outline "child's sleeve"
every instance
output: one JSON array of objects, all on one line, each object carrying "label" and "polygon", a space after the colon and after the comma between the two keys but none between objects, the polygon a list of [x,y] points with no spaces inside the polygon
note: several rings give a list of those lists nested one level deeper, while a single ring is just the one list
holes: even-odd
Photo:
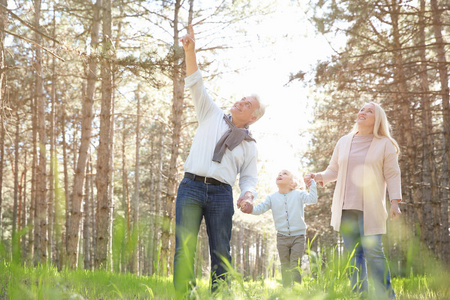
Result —
[{"label": "child's sleeve", "polygon": [[251,214],[255,215],[259,215],[264,213],[270,209],[271,209],[271,200],[270,196],[267,196],[265,200],[265,201],[262,202],[255,207],[254,207],[252,212]]},{"label": "child's sleeve", "polygon": [[318,202],[317,189],[316,183],[315,180],[311,179],[311,184],[309,192],[310,193],[304,192],[304,204],[314,204]]}]

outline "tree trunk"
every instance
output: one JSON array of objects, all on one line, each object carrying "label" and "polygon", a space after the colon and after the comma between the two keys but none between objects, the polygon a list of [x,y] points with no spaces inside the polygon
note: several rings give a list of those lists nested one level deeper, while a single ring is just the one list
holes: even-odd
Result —
[{"label": "tree trunk", "polygon": [[[35,64],[36,78],[35,94],[37,111],[38,140],[39,154],[39,162],[37,168],[36,180],[37,184],[36,187],[37,191],[36,198],[36,213],[35,236],[37,239],[35,241],[37,253],[36,262],[41,263],[46,263],[48,259],[47,250],[48,234],[47,229],[48,225],[47,214],[47,203],[46,199],[47,191],[46,147],[47,141],[45,123],[45,98],[43,94],[43,78],[41,62],[42,60],[42,48],[36,47],[35,52],[36,60]],[[35,28],[40,29],[39,20],[40,22],[41,4],[41,0],[35,0],[35,17],[34,22]],[[35,40],[37,44],[41,44],[41,35],[35,32]]]},{"label": "tree trunk", "polygon": [[[56,246],[54,243],[54,231],[55,209],[55,203],[54,203],[56,194],[55,193],[55,168],[57,156],[55,150],[55,139],[54,135],[55,129],[55,113],[56,89],[55,58],[53,58],[52,71],[51,98],[50,126],[49,130],[50,136],[49,135],[50,149],[50,158],[49,183],[48,204],[47,210],[48,220],[48,254],[49,259],[52,263],[56,262],[55,250]],[[55,33],[52,34],[55,36]],[[55,47],[55,44],[52,45]]]},{"label": "tree trunk", "polygon": [[164,204],[163,212],[162,245],[161,249],[162,275],[168,276],[169,254],[169,242],[171,239],[171,230],[173,215],[172,213],[176,195],[178,170],[177,165],[181,126],[182,108],[183,98],[180,98],[179,74],[178,59],[176,55],[178,42],[178,16],[181,6],[181,0],[176,0],[175,4],[173,24],[174,24],[174,62],[172,67],[173,99],[171,119],[171,126],[172,126],[170,158],[169,162],[167,195]]},{"label": "tree trunk", "polygon": [[89,182],[90,190],[89,200],[90,204],[90,213],[89,224],[91,236],[90,243],[89,251],[90,255],[90,269],[92,270],[94,266],[94,260],[96,244],[96,233],[95,229],[96,225],[95,218],[95,210],[96,206],[94,192],[95,181],[94,180],[94,174],[93,167],[92,156],[90,153],[89,157],[90,157],[88,164],[89,175],[87,178]]},{"label": "tree trunk", "polygon": [[[125,212],[126,225],[125,232],[125,236],[126,240],[121,242],[125,245],[131,241],[132,230],[131,223],[131,207],[128,184],[128,178],[126,162],[126,139],[127,133],[125,127],[125,122],[122,129],[122,182],[123,188],[122,186],[123,193],[122,197],[123,201],[123,205]],[[133,263],[130,257],[132,256],[128,257],[129,253],[125,250],[121,262],[121,269],[123,273],[127,272],[129,268]],[[124,249],[127,249],[126,245]]]},{"label": "tree trunk", "polygon": [[255,245],[256,248],[255,263],[253,275],[253,280],[256,280],[257,278],[260,274],[261,256],[261,248],[260,250],[261,244],[261,236],[259,233],[255,233],[256,242]]},{"label": "tree trunk", "polygon": [[[113,240],[112,238],[113,234],[114,210],[114,204],[113,200],[114,188],[114,154],[115,136],[114,131],[115,133],[115,117],[114,113],[115,109],[114,104],[115,106],[115,91],[112,87],[116,86],[115,78],[115,73],[116,67],[114,63],[111,63],[111,109],[111,115],[110,138],[111,144],[110,167],[111,171],[110,172],[110,187],[108,190],[108,200],[109,198],[111,203],[110,207],[109,220],[109,249],[108,253],[109,257],[108,264],[109,262],[109,269],[112,270],[113,264],[112,244]],[[111,57],[111,61],[113,62],[115,58]]]},{"label": "tree trunk", "polygon": [[430,233],[428,226],[429,223],[430,225],[431,207],[430,203],[421,204],[421,200],[419,196],[418,182],[419,182],[415,171],[416,165],[415,152],[415,146],[413,136],[411,131],[414,125],[411,119],[410,101],[408,99],[406,80],[402,51],[402,46],[400,42],[400,37],[399,22],[398,18],[400,14],[400,9],[396,0],[394,0],[391,7],[390,14],[392,22],[393,47],[394,69],[394,75],[399,93],[394,94],[394,99],[400,104],[403,121],[402,135],[406,143],[406,157],[407,169],[406,176],[407,184],[403,186],[411,187],[411,195],[412,201],[417,207],[416,211],[418,216],[422,234],[425,241],[430,245],[434,244],[433,237]]},{"label": "tree trunk", "polygon": [[[2,209],[3,205],[2,206],[3,200],[3,173],[4,161],[5,147],[4,143],[5,133],[5,127],[4,118],[3,107],[4,106],[0,107],[0,158],[0,239],[4,238],[3,237],[3,213]],[[3,102],[0,104],[3,105]]]},{"label": "tree trunk", "polygon": [[444,152],[442,169],[442,203],[441,212],[438,211],[437,203],[434,203],[434,207],[435,217],[439,214],[443,217],[441,223],[436,220],[433,225],[435,232],[441,231],[441,237],[440,258],[447,262],[450,262],[449,247],[450,240],[448,232],[448,210],[449,194],[448,189],[450,184],[449,181],[449,176],[448,165],[450,162],[450,104],[449,75],[447,66],[445,44],[442,35],[442,29],[441,12],[439,8],[437,0],[430,0],[434,33],[436,41],[436,47],[439,75],[441,88],[443,121],[443,152]]},{"label": "tree trunk", "polygon": [[137,242],[136,249],[133,254],[133,266],[132,273],[139,275],[140,273],[139,259],[140,235],[140,228],[139,224],[140,212],[139,207],[140,203],[140,180],[139,176],[140,158],[140,105],[140,86],[139,84],[136,92],[137,108],[136,133],[136,140],[135,171],[135,180],[134,203],[134,217],[133,215],[134,230],[137,230]]},{"label": "tree trunk", "polygon": [[268,257],[267,252],[267,247],[268,241],[266,232],[265,234],[264,232],[262,240],[261,259],[261,273],[259,274],[262,274],[264,279],[268,277],[269,274],[268,274],[266,269]]},{"label": "tree trunk", "polygon": [[154,231],[156,239],[155,237],[154,258],[158,257],[158,261],[156,261],[156,274],[161,275],[162,266],[162,262],[160,252],[160,244],[161,246],[163,220],[162,213],[163,212],[162,207],[163,179],[164,181],[163,174],[164,163],[163,165],[164,157],[164,140],[165,132],[163,124],[160,124],[159,147],[159,163],[157,173],[157,180],[158,180],[155,203],[155,208],[156,208],[154,217],[156,218]]},{"label": "tree trunk", "polygon": [[[147,263],[145,269],[147,270],[146,275],[155,274],[155,265],[154,261],[155,257],[154,254],[154,250],[156,246],[156,243],[158,232],[156,229],[156,207],[155,178],[157,173],[157,167],[160,167],[156,163],[154,152],[155,150],[155,143],[156,135],[155,133],[151,139],[149,159],[150,163],[149,169],[150,181],[149,194],[150,192],[149,199],[150,200],[149,213],[148,239],[147,248]],[[155,169],[155,164],[157,166]]]},{"label": "tree trunk", "polygon": [[[26,201],[27,195],[27,167],[28,169],[27,162],[27,151],[25,151],[24,156],[24,163],[23,178],[23,182],[22,186],[23,190],[22,213],[21,221],[22,225],[22,228],[26,228],[27,224],[27,205]],[[27,256],[27,241],[26,236],[25,234],[22,238],[21,242],[22,262],[26,262]]]},{"label": "tree trunk", "polygon": [[[68,243],[67,232],[68,234],[70,215],[69,216],[70,207],[69,185],[68,166],[67,149],[66,136],[65,138],[66,132],[66,113],[64,109],[63,105],[61,105],[61,128],[62,140],[63,162],[64,184],[65,213],[65,226],[64,237],[62,237],[64,244],[64,249],[68,250],[67,249]],[[65,264],[66,259],[65,257],[66,251],[63,251],[62,264],[66,265]]]},{"label": "tree trunk", "polygon": [[[32,163],[31,194],[30,205],[29,220],[28,225],[33,229],[29,231],[28,246],[29,259],[36,262],[36,245],[35,241],[36,237],[36,209],[37,181],[36,183],[37,165],[38,157],[36,143],[37,145],[37,120],[36,105],[36,101],[35,97],[31,96],[31,102],[30,109],[32,117]],[[29,90],[34,90],[31,86]]]},{"label": "tree trunk", "polygon": [[112,185],[111,180],[112,173],[111,156],[113,151],[111,134],[112,120],[112,84],[111,51],[113,51],[111,41],[111,28],[112,24],[111,7],[111,0],[103,0],[103,39],[102,43],[104,57],[102,61],[101,75],[102,79],[102,92],[100,120],[100,136],[98,150],[97,173],[96,181],[97,193],[96,238],[95,269],[107,269],[108,248],[110,240],[111,217],[112,199],[110,198],[111,192],[110,190]]},{"label": "tree trunk", "polygon": [[92,200],[90,196],[90,180],[91,176],[89,168],[89,155],[86,167],[85,185],[84,202],[83,209],[84,213],[83,234],[83,243],[84,251],[83,249],[84,257],[84,270],[91,270],[91,233],[90,235],[91,229],[90,223],[91,213],[91,202]]},{"label": "tree trunk", "polygon": [[[4,30],[8,25],[8,14],[6,9],[1,9],[0,12],[0,111],[3,115],[5,88],[6,79],[5,72],[5,49],[4,44],[5,38],[5,34]],[[7,7],[7,0],[0,0],[0,5]]]},{"label": "tree trunk", "polygon": [[77,165],[75,172],[72,197],[70,222],[67,234],[68,243],[67,244],[67,252],[68,266],[73,269],[77,267],[78,259],[78,254],[77,252],[79,240],[79,231],[82,214],[81,206],[83,197],[83,185],[86,180],[86,167],[90,145],[92,131],[93,111],[93,107],[95,91],[95,86],[97,78],[97,59],[95,56],[99,41],[100,19],[101,0],[97,0],[96,4],[93,7],[93,20],[91,34],[91,54],[88,60],[86,95],[82,105],[82,117],[81,140]]},{"label": "tree trunk", "polygon": [[[175,4],[173,24],[173,38],[173,61],[172,72],[173,94],[172,114],[171,117],[172,133],[171,138],[172,138],[169,164],[168,181],[168,188],[164,212],[164,221],[162,241],[162,257],[163,265],[166,266],[169,258],[169,239],[171,242],[173,248],[173,233],[171,232],[174,206],[178,182],[178,162],[180,143],[182,119],[183,115],[184,89],[184,83],[185,71],[182,62],[182,50],[179,44],[179,12],[183,1],[177,0]],[[163,268],[163,276],[168,274]]]},{"label": "tree trunk", "polygon": [[[19,183],[19,154],[20,156],[19,146],[20,118],[17,107],[16,114],[15,139],[14,149],[15,149],[13,174],[14,172],[14,185],[13,208],[12,232],[13,241],[17,231],[17,219],[18,205]],[[16,98],[16,105],[18,105],[17,100]]]},{"label": "tree trunk", "polygon": [[[428,72],[427,74],[428,67],[426,53],[426,43],[425,30],[426,18],[425,20],[426,7],[425,0],[420,0],[419,25],[419,45],[422,45],[419,48],[420,61],[422,62],[420,66],[420,79],[422,90],[421,104],[422,108],[422,139],[423,143],[422,176],[423,185],[421,201],[434,204],[438,196],[436,170],[436,165],[434,155],[434,142],[432,137],[433,130],[431,104],[429,83]],[[440,247],[440,238],[435,230],[434,235],[434,241],[438,250]],[[433,219],[439,218],[441,216],[434,214]]]},{"label": "tree trunk", "polygon": [[244,270],[243,262],[244,260],[243,256],[244,250],[243,244],[244,242],[244,230],[243,223],[240,223],[237,241],[237,245],[239,245],[237,250],[236,261],[236,270],[240,273],[242,274]]},{"label": "tree trunk", "polygon": [[244,271],[243,269],[244,278],[248,278],[251,274],[250,273],[250,250],[251,238],[249,235],[249,231],[246,227],[244,234],[243,251],[244,249],[244,265],[243,263]]},{"label": "tree trunk", "polygon": [[[5,125],[4,121],[4,106],[5,108],[4,98],[6,94],[5,91],[5,86],[6,80],[4,68],[5,64],[5,49],[4,45],[5,35],[4,29],[7,27],[8,17],[6,10],[2,9],[0,11],[0,115],[0,168],[0,240],[3,236],[3,210],[2,212],[3,204],[3,178],[4,156],[5,151],[4,150]],[[0,0],[0,4],[7,8],[7,0]]]}]

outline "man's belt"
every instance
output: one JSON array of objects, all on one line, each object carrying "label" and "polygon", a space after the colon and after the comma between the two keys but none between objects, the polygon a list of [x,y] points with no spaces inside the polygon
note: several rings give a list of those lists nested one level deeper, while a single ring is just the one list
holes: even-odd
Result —
[{"label": "man's belt", "polygon": [[185,172],[185,176],[183,177],[188,178],[192,180],[199,181],[200,181],[206,184],[219,185],[225,185],[225,183],[223,183],[213,178],[200,176],[196,175],[191,173]]}]

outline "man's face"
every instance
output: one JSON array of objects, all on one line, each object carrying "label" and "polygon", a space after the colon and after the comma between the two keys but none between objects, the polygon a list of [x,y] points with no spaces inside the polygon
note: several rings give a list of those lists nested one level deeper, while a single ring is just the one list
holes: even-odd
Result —
[{"label": "man's face", "polygon": [[256,121],[257,118],[252,114],[256,111],[255,110],[259,108],[259,102],[254,98],[250,96],[247,96],[236,102],[231,108],[231,112],[233,119],[240,123],[248,124],[255,121]]}]

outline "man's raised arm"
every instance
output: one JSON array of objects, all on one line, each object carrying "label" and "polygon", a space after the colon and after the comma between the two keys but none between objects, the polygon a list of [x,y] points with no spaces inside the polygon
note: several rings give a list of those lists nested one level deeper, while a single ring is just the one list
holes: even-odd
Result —
[{"label": "man's raised arm", "polygon": [[198,67],[196,59],[195,46],[195,39],[193,27],[191,24],[188,27],[188,34],[184,36],[181,40],[185,52],[186,62],[186,76],[188,76],[194,73],[198,70]]}]

